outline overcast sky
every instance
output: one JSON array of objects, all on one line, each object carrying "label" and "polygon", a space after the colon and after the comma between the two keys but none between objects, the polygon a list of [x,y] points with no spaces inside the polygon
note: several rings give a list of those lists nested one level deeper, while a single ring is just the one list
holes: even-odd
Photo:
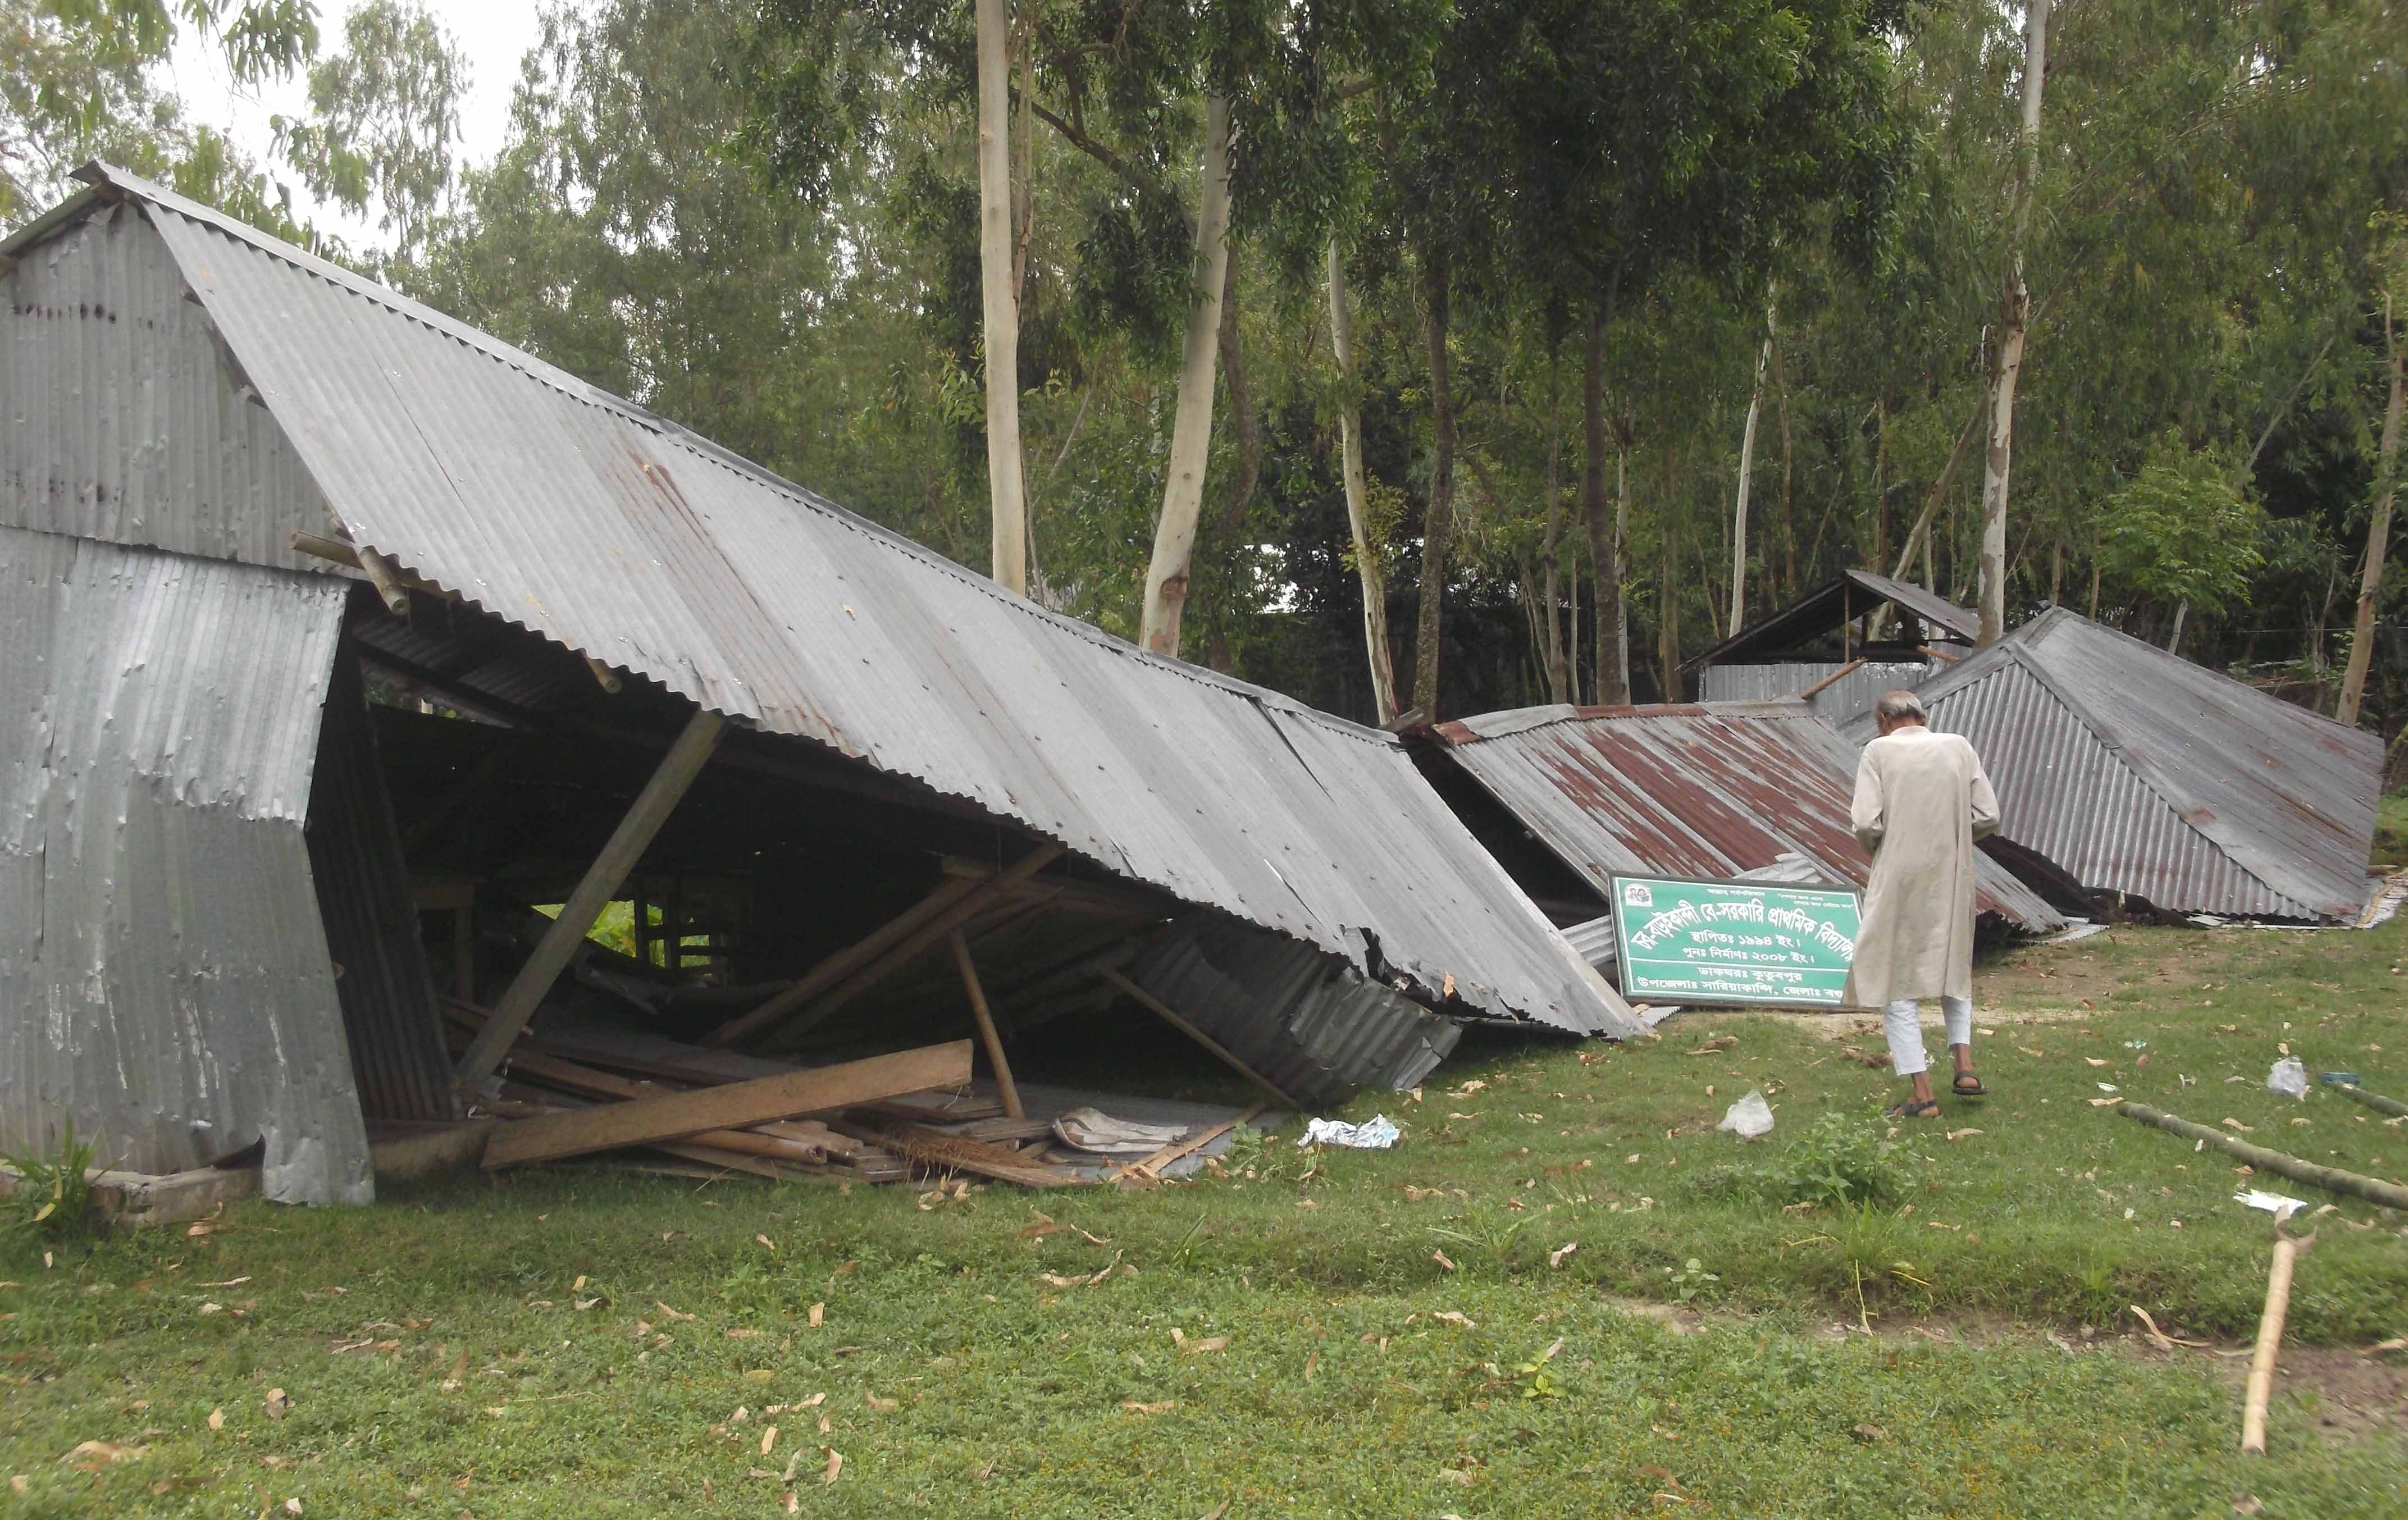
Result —
[{"label": "overcast sky", "polygon": [[[480,164],[492,158],[502,143],[521,57],[538,36],[538,6],[534,0],[420,0],[450,32],[469,63],[469,79],[461,110],[463,157]],[[235,140],[264,164],[271,154],[270,116],[303,114],[307,106],[306,81],[299,77],[240,89],[232,82],[221,51],[211,43],[196,42],[186,33],[171,62],[172,80],[194,120],[230,129]],[[359,0],[319,0],[322,55],[341,50],[344,21]],[[313,220],[352,242],[374,240],[373,228],[320,207]],[[308,197],[296,187],[296,195],[306,207]]]}]

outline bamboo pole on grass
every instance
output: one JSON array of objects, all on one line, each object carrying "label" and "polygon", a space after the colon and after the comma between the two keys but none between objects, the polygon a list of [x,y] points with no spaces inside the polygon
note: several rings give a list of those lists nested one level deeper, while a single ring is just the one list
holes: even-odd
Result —
[{"label": "bamboo pole on grass", "polygon": [[2256,1167],[2297,1181],[2392,1208],[2408,1210],[2408,1186],[2336,1169],[2328,1168],[2233,1139],[2224,1133],[2141,1104],[2128,1101],[2117,1105],[2116,1112],[2169,1132],[2215,1145]]}]

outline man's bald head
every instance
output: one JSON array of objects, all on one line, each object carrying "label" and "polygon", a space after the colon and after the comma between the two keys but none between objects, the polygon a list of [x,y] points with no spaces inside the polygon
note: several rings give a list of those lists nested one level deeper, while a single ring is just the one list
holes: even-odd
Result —
[{"label": "man's bald head", "polygon": [[1874,712],[1880,733],[1886,735],[1903,726],[1926,724],[1928,714],[1922,700],[1912,691],[1899,688],[1885,692],[1875,703]]}]

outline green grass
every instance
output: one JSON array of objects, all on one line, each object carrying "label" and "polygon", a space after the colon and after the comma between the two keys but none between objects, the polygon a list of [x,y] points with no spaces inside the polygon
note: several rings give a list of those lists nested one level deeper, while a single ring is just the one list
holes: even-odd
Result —
[{"label": "green grass", "polygon": [[2374,861],[2397,868],[2408,865],[2408,793],[2395,793],[2380,799],[2377,830],[2372,857]]},{"label": "green grass", "polygon": [[[2408,924],[2362,934],[2132,930],[1985,967],[1979,1058],[1997,1096],[1899,1134],[1904,1201],[1884,1210],[1793,1212],[1714,1181],[1735,1165],[1780,1171],[1820,1114],[1868,1126],[1896,1083],[1845,1057],[1880,1042],[1855,1021],[1686,1015],[1629,1048],[1481,1042],[1412,1098],[1359,1099],[1405,1124],[1403,1145],[1385,1155],[1249,1148],[1224,1178],[1142,1194],[982,1189],[939,1203],[907,1190],[688,1183],[565,1167],[394,1190],[368,1211],[234,1210],[208,1234],[158,1231],[57,1251],[53,1269],[22,1239],[0,1254],[0,1470],[27,1479],[0,1514],[255,1514],[297,1497],[311,1515],[781,1513],[870,1515],[2211,1515],[2250,1491],[2272,1515],[2399,1514],[2408,1440],[2328,1429],[2331,1393],[2305,1371],[2278,1398],[2269,1456],[2238,1457],[2236,1362],[2196,1351],[2167,1361],[2133,1347],[2133,1302],[2173,1334],[2236,1341],[2255,1326],[2272,1226],[2235,1204],[2231,1159],[2090,1107],[2098,1083],[2333,1166],[2408,1176],[2408,1139],[2327,1092],[2293,1104],[2263,1089],[2278,1046],[2408,1096],[2401,977]],[[2321,1219],[2291,1307],[2297,1341],[2343,1348],[2408,1332],[2408,1253],[2396,1220],[2349,1202]],[[1744,1145],[1711,1126],[1753,1084],[1777,1104],[1774,1136]],[[60,1460],[84,1440],[146,1445],[145,1455],[89,1475]],[[1030,1231],[1040,1211],[1100,1237]],[[1526,1367],[1560,1339],[1541,1398]],[[1117,1264],[1097,1285],[1055,1285]]]}]

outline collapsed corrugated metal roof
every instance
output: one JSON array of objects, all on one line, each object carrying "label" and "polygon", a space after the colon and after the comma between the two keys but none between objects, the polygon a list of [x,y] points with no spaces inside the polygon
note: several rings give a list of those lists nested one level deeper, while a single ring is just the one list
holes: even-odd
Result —
[{"label": "collapsed corrugated metal roof", "polygon": [[1971,644],[1979,638],[1979,616],[1915,585],[1862,569],[1850,569],[1829,583],[1752,624],[1688,661],[1683,668],[1688,672],[1760,654],[1786,652],[1884,605],[1892,605],[1919,621],[1931,639]]},{"label": "collapsed corrugated metal roof", "polygon": [[[122,200],[159,238],[222,346],[222,357],[276,425],[250,447],[287,451],[351,538],[475,606],[758,728],[812,741],[1056,839],[1109,869],[1341,955],[1371,975],[1402,975],[1432,997],[1450,982],[1468,1010],[1585,1033],[1633,1033],[1631,1014],[1423,785],[1397,740],[1268,692],[1154,656],[1035,604],[508,345],[121,171],[94,166],[82,219],[54,216],[0,250],[27,260],[79,239],[123,237],[126,218],[93,215]],[[176,523],[177,502],[138,522],[94,510],[77,491],[29,491],[14,504],[47,527],[285,564],[284,531],[320,523],[253,522],[220,504],[208,523]],[[58,414],[91,405],[30,388],[8,401],[32,436],[73,433]]]},{"label": "collapsed corrugated metal roof", "polygon": [[1154,941],[1129,968],[1130,980],[1223,1045],[1290,1101],[1312,1105],[1340,1104],[1361,1090],[1405,1090],[1417,1085],[1456,1044],[1462,1030],[1322,954],[1225,919],[1184,925]]},{"label": "collapsed corrugated metal roof", "polygon": [[34,1152],[54,1148],[61,1115],[78,1115],[107,1165],[157,1173],[207,1167],[262,1144],[263,1191],[284,1201],[366,1201],[370,1193],[368,1149],[304,832],[320,718],[348,587],[324,577],[199,559],[0,525],[0,1141]]},{"label": "collapsed corrugated metal roof", "polygon": [[[1965,735],[1985,756],[2005,812],[2000,837],[2044,860],[2087,890],[2127,892],[2164,911],[2310,920],[2354,920],[2369,899],[2368,870],[2381,790],[2383,745],[2379,736],[2341,724],[2061,608],[2051,609],[1920,688],[1935,728]],[[1861,721],[1848,732],[1860,744],[1871,729]]]},{"label": "collapsed corrugated metal roof", "polygon": [[[1812,861],[1832,879],[1862,885],[1871,867],[1849,826],[1856,751],[1804,703],[1776,702],[1612,708],[1543,707],[1488,714],[1435,726],[1444,755],[1479,782],[1603,897],[1616,873],[1725,879],[1775,865],[1785,853]],[[1976,908],[2031,933],[2058,926],[2063,918],[2003,868],[1985,856],[1977,860]]]}]

